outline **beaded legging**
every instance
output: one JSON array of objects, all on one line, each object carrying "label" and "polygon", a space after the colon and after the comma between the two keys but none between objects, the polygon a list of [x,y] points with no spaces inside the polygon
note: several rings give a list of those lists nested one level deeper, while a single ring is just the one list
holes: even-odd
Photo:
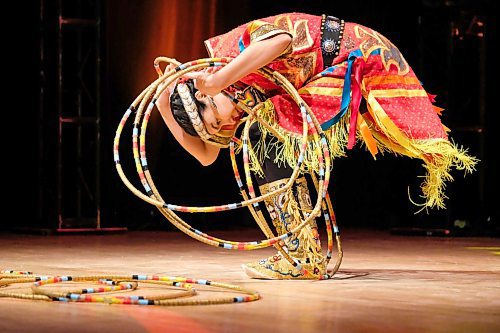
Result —
[{"label": "beaded legging", "polygon": [[[300,220],[295,217],[302,216],[309,211],[311,200],[309,193],[309,186],[305,176],[296,180],[296,183],[289,194],[293,197],[292,201],[295,201],[294,209],[294,213],[290,214],[283,211],[281,205],[286,196],[269,200],[265,200],[265,204],[268,215],[267,218],[272,221],[278,233],[285,233]],[[270,149],[261,148],[264,150],[262,163],[260,164],[261,172],[255,178],[261,192],[262,190],[269,191],[269,186],[278,182],[284,183],[292,174],[292,169],[285,163],[278,164],[276,160],[276,150],[272,143],[277,139],[266,134],[265,140],[265,146],[270,146]],[[321,248],[316,221],[311,221],[310,225],[304,227],[304,232],[309,234],[312,238],[305,237],[303,232],[294,235],[288,239],[284,244],[287,248],[286,253],[293,257],[295,261],[307,262],[306,257],[312,256],[311,248],[320,249]],[[258,143],[263,141],[262,133],[257,122],[250,126],[249,137],[252,146],[256,146]],[[322,255],[317,255],[316,258],[321,261],[323,260]],[[283,255],[283,250],[278,251]],[[278,210],[282,213],[277,214]],[[289,221],[290,217],[293,221]]]}]

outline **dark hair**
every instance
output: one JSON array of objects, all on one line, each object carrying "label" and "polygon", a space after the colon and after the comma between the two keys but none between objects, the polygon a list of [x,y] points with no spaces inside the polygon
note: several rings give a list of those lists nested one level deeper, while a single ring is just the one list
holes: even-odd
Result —
[{"label": "dark hair", "polygon": [[[181,127],[185,132],[192,136],[199,136],[194,128],[188,115],[185,109],[180,96],[177,90],[177,85],[170,97],[170,105],[173,116],[176,121]],[[197,106],[198,112],[201,118],[201,111],[206,108],[206,104],[201,102],[195,97],[195,93],[197,90],[194,86],[194,81],[190,79],[185,82],[185,83],[189,90],[192,98]]]}]

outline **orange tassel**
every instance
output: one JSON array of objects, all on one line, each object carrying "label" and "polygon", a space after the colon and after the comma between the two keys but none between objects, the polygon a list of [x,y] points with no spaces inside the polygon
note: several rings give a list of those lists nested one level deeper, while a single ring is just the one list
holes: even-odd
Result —
[{"label": "orange tassel", "polygon": [[378,150],[376,142],[372,135],[372,134],[366,122],[363,118],[364,117],[358,117],[357,120],[357,126],[366,145],[375,160],[378,152]]},{"label": "orange tassel", "polygon": [[444,108],[441,108],[437,106],[433,105],[433,108],[436,113],[441,116],[442,114],[442,110],[443,112]]}]

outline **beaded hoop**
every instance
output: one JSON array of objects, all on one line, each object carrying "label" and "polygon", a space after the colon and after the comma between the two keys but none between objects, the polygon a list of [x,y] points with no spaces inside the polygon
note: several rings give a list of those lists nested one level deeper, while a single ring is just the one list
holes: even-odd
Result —
[{"label": "beaded hoop", "polygon": [[[137,97],[122,118],[116,132],[114,144],[114,158],[117,171],[121,179],[133,194],[145,201],[157,207],[162,214],[177,228],[188,235],[206,244],[233,250],[253,250],[271,246],[276,247],[291,264],[298,269],[304,271],[302,267],[291,259],[278,244],[298,232],[323,212],[325,218],[329,243],[327,255],[327,261],[331,258],[333,247],[332,231],[334,232],[337,245],[337,261],[333,270],[329,270],[318,279],[326,279],[331,278],[339,268],[342,258],[342,252],[339,231],[333,213],[327,191],[330,177],[330,153],[326,137],[318,121],[307,105],[301,98],[296,89],[280,74],[264,68],[258,70],[259,74],[276,83],[297,102],[303,121],[302,141],[297,158],[297,163],[288,182],[281,188],[258,197],[255,196],[248,166],[249,160],[248,155],[254,153],[248,143],[248,133],[243,135],[243,141],[233,137],[233,142],[242,145],[247,185],[251,198],[247,196],[238,177],[236,177],[245,201],[216,206],[206,207],[182,206],[165,203],[153,182],[147,162],[145,144],[147,123],[156,101],[165,88],[188,71],[193,71],[212,66],[223,66],[230,62],[232,58],[215,58],[201,59],[183,64],[165,57],[155,59],[155,67],[159,75],[158,79],[152,83]],[[315,184],[318,196],[312,212],[286,234],[274,236],[266,220],[258,210],[258,203],[266,199],[277,196],[291,188],[301,171],[305,152],[310,144],[317,150],[318,162],[318,177]],[[268,239],[249,242],[228,241],[211,236],[193,228],[179,217],[174,211],[194,213],[201,212],[217,212],[235,209],[247,206]],[[120,137],[126,122],[133,112],[135,112],[134,128],[132,137],[135,163],[139,177],[146,193],[144,194],[132,185],[125,175],[120,163],[119,148]],[[228,92],[223,92],[240,108],[251,115],[246,121],[251,121],[255,118],[279,139],[283,140],[280,134],[275,131],[272,126],[259,117],[258,112],[260,104],[251,109]],[[164,74],[159,67],[160,62],[175,64],[176,68]],[[162,88],[158,89],[161,84]]]},{"label": "beaded hoop", "polygon": [[[152,305],[171,306],[240,303],[255,301],[260,299],[259,293],[253,290],[230,284],[207,280],[168,276],[146,275],[135,274],[131,275],[77,276],[41,276],[27,271],[1,270],[0,275],[0,297],[34,300],[68,302],[85,302],[130,305]],[[164,293],[158,295],[140,296],[136,295],[126,296],[119,295],[99,296],[99,294],[113,293],[119,291],[135,291],[140,283],[179,288],[181,291]],[[198,294],[197,290],[192,285],[200,285],[224,289],[229,291],[242,293],[247,296],[232,296],[204,299],[184,299],[189,296],[194,296]],[[100,285],[99,287],[74,289],[63,291],[45,287],[44,286],[57,283],[68,283],[73,284],[77,283],[94,284]],[[19,293],[17,286],[26,283],[32,283],[32,293]],[[13,285],[17,285],[15,289],[10,290],[5,288]]]}]

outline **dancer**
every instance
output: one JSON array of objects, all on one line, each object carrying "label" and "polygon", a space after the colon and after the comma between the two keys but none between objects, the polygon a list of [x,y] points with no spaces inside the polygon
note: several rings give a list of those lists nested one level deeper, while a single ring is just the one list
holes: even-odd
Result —
[{"label": "dancer", "polygon": [[[220,70],[189,73],[186,80],[181,80],[164,92],[156,104],[165,122],[178,142],[204,166],[214,162],[221,148],[228,145],[245,113],[232,102],[231,95],[251,108],[259,104],[255,115],[272,126],[272,130],[258,122],[251,126],[251,142],[255,152],[251,163],[262,195],[285,185],[297,162],[302,124],[299,108],[282,88],[256,72],[259,68],[266,67],[283,75],[291,82],[315,115],[327,137],[331,159],[343,156],[359,139],[374,157],[380,152],[387,151],[422,160],[427,172],[422,188],[423,199],[422,208],[444,208],[445,182],[452,180],[450,170],[454,168],[472,172],[477,160],[449,140],[447,127],[440,122],[441,108],[433,105],[435,96],[428,94],[397,47],[381,34],[374,30],[356,23],[349,23],[332,16],[317,16],[301,13],[287,13],[257,20],[240,26],[225,34],[208,39],[205,43],[210,57],[230,57],[235,59]],[[284,251],[305,269],[301,271],[292,266],[280,252],[266,259],[242,265],[249,277],[272,279],[314,279],[324,275],[326,268],[316,224],[312,222],[282,244]],[[300,176],[292,190],[277,198],[266,200],[265,204],[277,232],[283,234],[293,229],[312,209],[306,178]],[[318,171],[318,153],[312,145],[307,147],[302,169],[303,176]],[[278,141],[273,133],[281,136]]]}]

